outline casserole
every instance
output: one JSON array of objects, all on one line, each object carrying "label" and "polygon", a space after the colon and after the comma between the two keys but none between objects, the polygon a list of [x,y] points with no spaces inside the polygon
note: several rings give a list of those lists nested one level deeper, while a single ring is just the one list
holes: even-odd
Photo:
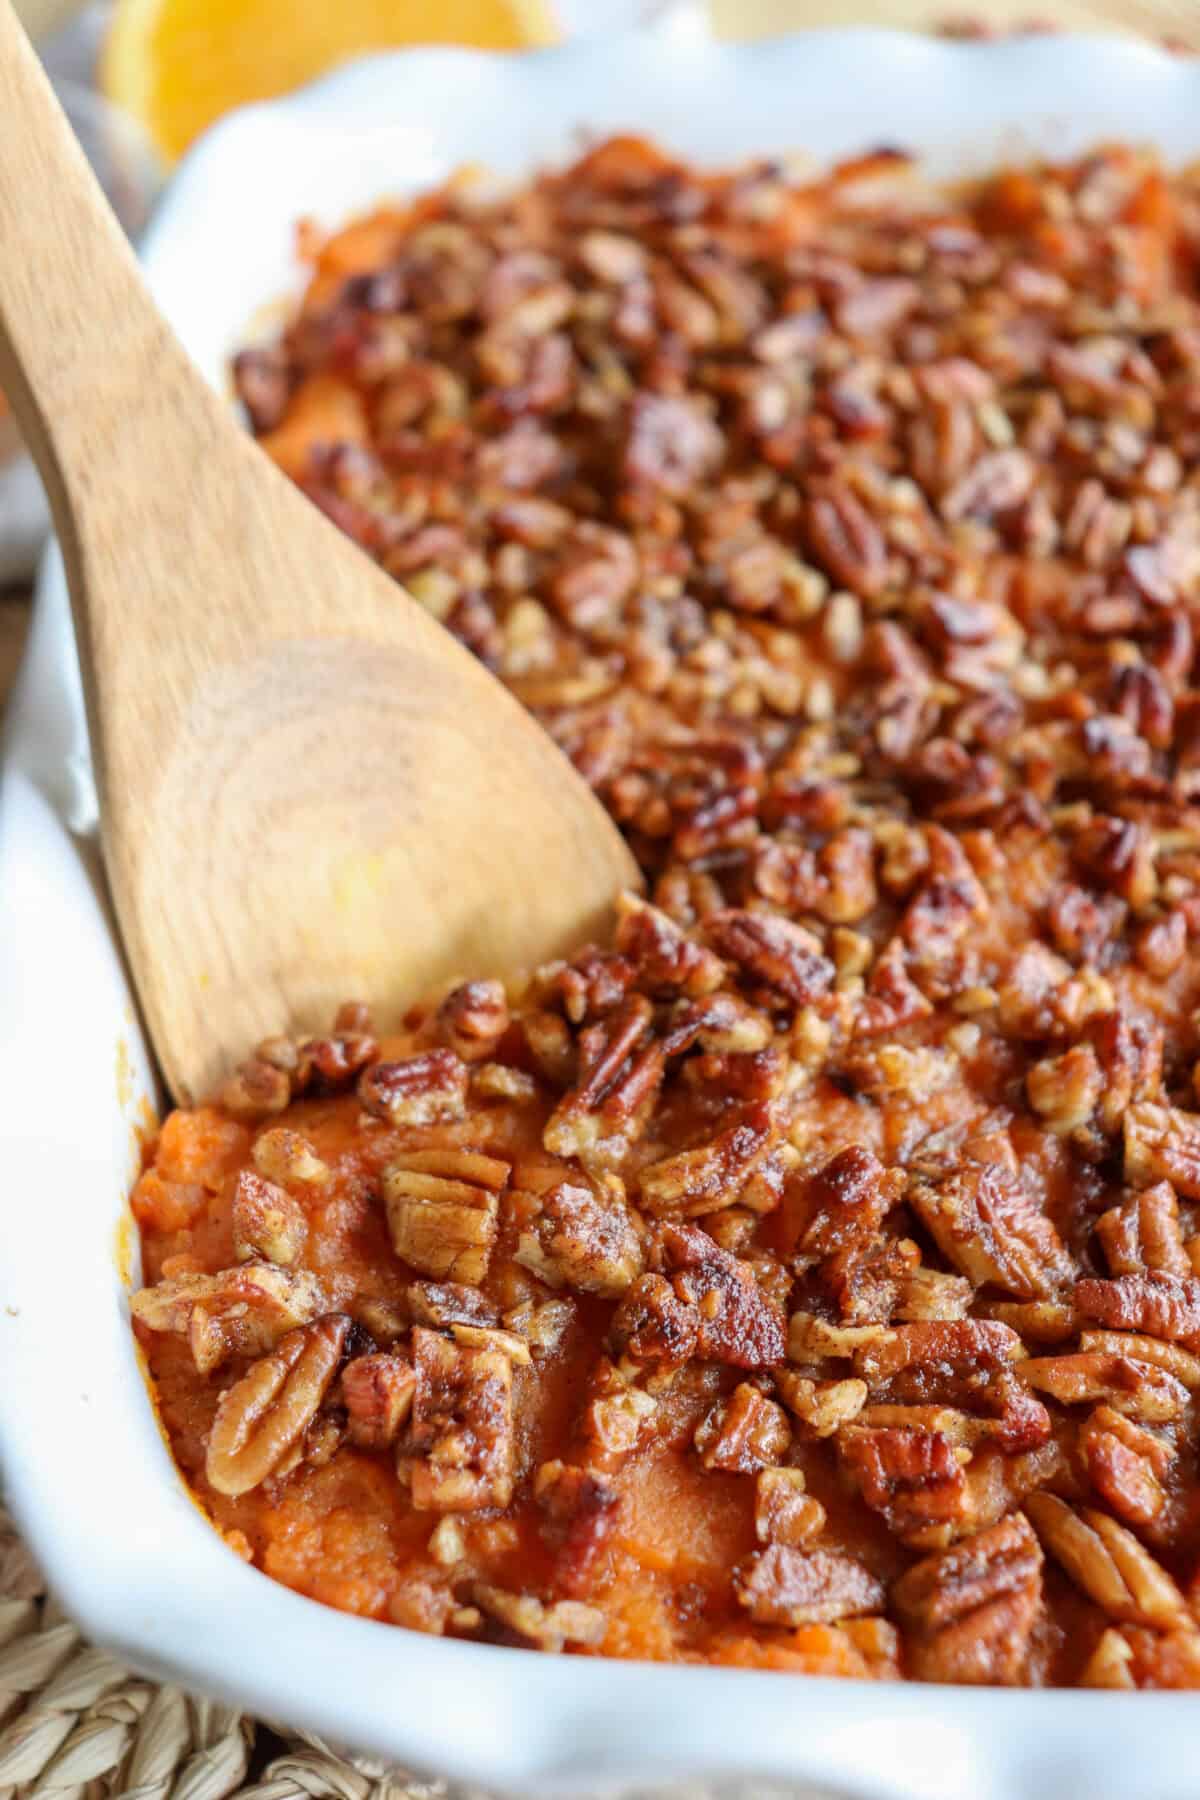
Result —
[{"label": "casserole", "polygon": [[[93,1634],[143,1665],[422,1768],[514,1788],[604,1786],[660,1775],[733,1772],[833,1780],[847,1793],[1032,1795],[1054,1780],[1093,1794],[1183,1794],[1181,1698],[1140,1696],[1135,1727],[1091,1694],[952,1693],[935,1689],[872,1689],[869,1717],[861,1689],[822,1682],[790,1694],[754,1675],[569,1663],[515,1664],[507,1651],[419,1640],[324,1612],[275,1589],[226,1555],[187,1502],[158,1443],[124,1334],[121,1287],[111,1271],[113,1226],[135,1157],[130,1133],[148,1091],[147,1066],[125,1002],[119,958],[87,886],[92,866],[64,827],[86,835],[94,818],[73,673],[66,653],[61,579],[51,570],[13,720],[0,845],[0,989],[11,1026],[0,1055],[20,1105],[5,1231],[6,1389],[0,1404],[12,1505],[66,1601]],[[710,160],[804,145],[822,157],[896,141],[926,154],[935,175],[974,170],[1027,151],[1069,154],[1107,136],[1153,136],[1170,158],[1195,149],[1193,71],[1154,52],[1083,40],[954,49],[888,34],[841,33],[745,51],[624,41],[512,63],[455,53],[426,53],[356,66],[297,100],[252,111],[221,126],[186,166],[146,249],[157,297],[214,381],[253,310],[288,286],[291,221],[304,211],[330,222],[404,183],[425,185],[460,160],[479,160],[506,175],[561,153],[575,126],[649,129],[683,153]],[[467,122],[448,140],[439,122],[461,110]]]}]

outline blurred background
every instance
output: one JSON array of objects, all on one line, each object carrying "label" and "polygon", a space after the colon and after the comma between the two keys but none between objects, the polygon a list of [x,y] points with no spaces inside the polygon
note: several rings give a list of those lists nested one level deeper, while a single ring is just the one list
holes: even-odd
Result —
[{"label": "blurred background", "polygon": [[[79,136],[124,226],[136,239],[174,165],[205,127],[237,105],[289,91],[351,57],[371,50],[434,42],[505,50],[639,25],[741,38],[840,24],[881,24],[979,38],[1020,30],[1087,29],[1137,34],[1184,54],[1200,50],[1200,0],[91,0],[14,0]],[[15,668],[25,631],[31,578],[47,527],[44,500],[0,395],[0,706]]]}]

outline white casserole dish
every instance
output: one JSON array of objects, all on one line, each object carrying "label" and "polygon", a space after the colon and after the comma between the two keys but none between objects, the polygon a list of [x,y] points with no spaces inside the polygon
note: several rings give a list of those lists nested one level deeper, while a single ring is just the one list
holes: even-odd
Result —
[{"label": "white casserole dish", "polygon": [[[11,713],[0,803],[0,1077],[8,1174],[0,1221],[0,1434],[7,1499],[64,1602],[90,1634],[144,1670],[215,1692],[243,1706],[434,1773],[522,1792],[619,1787],[664,1777],[735,1774],[817,1781],[871,1800],[1194,1800],[1200,1711],[1192,1697],[880,1687],[752,1673],[558,1659],[423,1637],[322,1609],[242,1565],[219,1541],[185,1493],[158,1434],[135,1359],[115,1247],[151,1077],[96,875],[93,800],[61,571],[53,557],[45,568],[32,643]],[[1172,160],[1200,152],[1200,66],[1120,41],[1039,38],[988,46],[954,46],[879,32],[834,32],[745,48],[625,38],[517,59],[438,51],[386,57],[351,67],[297,98],[234,115],[201,144],[175,181],[144,248],[154,292],[205,373],[220,384],[227,353],[259,310],[295,284],[291,224],[303,212],[331,222],[390,193],[434,181],[468,159],[514,175],[567,150],[578,127],[646,130],[691,156],[712,160],[802,147],[825,157],[890,142],[925,152],[943,174],[1038,150],[1069,155],[1109,135],[1155,140]]]}]

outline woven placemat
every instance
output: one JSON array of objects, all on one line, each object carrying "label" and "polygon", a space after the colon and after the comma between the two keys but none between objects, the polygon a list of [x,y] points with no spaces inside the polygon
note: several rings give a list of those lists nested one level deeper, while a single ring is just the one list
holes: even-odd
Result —
[{"label": "woven placemat", "polygon": [[446,1800],[446,1785],[419,1783],[371,1759],[339,1755],[316,1737],[278,1732],[231,1709],[131,1675],[107,1653],[89,1645],[47,1593],[41,1575],[7,1514],[0,1509],[0,1800],[184,1800],[221,1800],[233,1794],[251,1800]]}]

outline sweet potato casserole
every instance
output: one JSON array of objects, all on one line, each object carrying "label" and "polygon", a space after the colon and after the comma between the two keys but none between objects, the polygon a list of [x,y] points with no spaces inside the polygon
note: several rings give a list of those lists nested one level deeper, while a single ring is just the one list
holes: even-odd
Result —
[{"label": "sweet potato casserole", "polygon": [[536,711],[629,837],[647,892],[621,898],[614,937],[515,985],[469,980],[381,1035],[354,1004],[319,1038],[264,1042],[213,1104],[169,1116],[134,1194],[148,1284],[132,1305],[165,1429],[185,1477],[232,1547],[278,1580],[334,1606],[422,1630],[576,1651],[842,1675],[1121,1688],[1200,1685],[1200,957],[1200,707],[1192,620],[1200,594],[1200,181],[1125,147],[938,192],[892,151],[808,179],[768,164],[703,175],[639,140],[612,139],[564,171],[501,194],[465,181],[304,244],[315,270],[304,302],[277,341],[240,356],[235,379],[257,436],[303,488]]}]

